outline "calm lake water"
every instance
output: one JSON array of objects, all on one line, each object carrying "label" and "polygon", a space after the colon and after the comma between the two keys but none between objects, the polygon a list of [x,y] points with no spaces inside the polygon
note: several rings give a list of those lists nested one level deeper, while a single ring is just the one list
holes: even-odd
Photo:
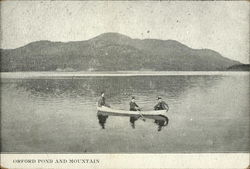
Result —
[{"label": "calm lake water", "polygon": [[[249,89],[249,73],[240,73],[236,75],[215,75],[211,76],[203,75],[153,76],[107,77],[95,76],[75,77],[31,79],[2,79],[1,84],[2,152],[27,152],[84,153],[169,153],[222,152],[249,152],[249,122],[250,118],[249,109],[250,96]],[[133,129],[129,117],[109,116],[105,122],[105,130],[101,126],[97,117],[96,103],[102,90],[106,91],[106,100],[112,107],[128,110],[131,96],[135,96],[137,103],[145,110],[152,110],[153,106],[157,103],[156,99],[158,95],[162,96],[170,108],[167,116],[170,122],[159,131],[159,127],[153,119],[136,120]]]}]

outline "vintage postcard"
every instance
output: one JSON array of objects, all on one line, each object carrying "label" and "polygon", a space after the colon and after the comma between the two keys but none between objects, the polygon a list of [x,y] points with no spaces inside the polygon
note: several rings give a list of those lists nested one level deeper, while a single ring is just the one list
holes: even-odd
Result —
[{"label": "vintage postcard", "polygon": [[250,134],[250,83],[249,34],[250,6],[249,1],[82,1],[1,1],[1,41],[0,45],[1,63],[1,167],[6,168],[162,168],[174,168],[178,169],[197,168],[244,169],[249,168]]}]

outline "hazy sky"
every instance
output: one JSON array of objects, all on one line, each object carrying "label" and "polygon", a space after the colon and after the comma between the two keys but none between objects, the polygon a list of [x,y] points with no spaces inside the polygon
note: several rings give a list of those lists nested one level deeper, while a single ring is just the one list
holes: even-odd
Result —
[{"label": "hazy sky", "polygon": [[209,48],[217,51],[226,57],[246,63],[249,63],[249,15],[250,3],[246,1],[238,1],[220,2],[208,1],[204,2],[198,1],[172,1],[168,2],[152,1],[149,2],[145,1],[108,1],[91,2],[73,1],[69,2],[61,1],[46,1],[42,2],[28,1],[21,2],[17,1],[6,2],[1,1],[1,25],[2,31],[1,48],[14,48],[22,46],[33,41],[41,40],[60,41],[76,41],[85,40],[106,32],[118,32],[129,36],[135,38],[145,39],[143,38],[171,39],[176,40],[193,48]]}]

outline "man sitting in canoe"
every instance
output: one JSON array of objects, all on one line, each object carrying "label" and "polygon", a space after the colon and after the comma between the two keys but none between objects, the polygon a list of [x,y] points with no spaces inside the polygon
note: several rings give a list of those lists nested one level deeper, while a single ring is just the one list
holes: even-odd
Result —
[{"label": "man sitting in canoe", "polygon": [[106,104],[104,94],[104,92],[101,92],[101,96],[99,100],[98,101],[98,107],[107,106],[105,107],[110,107],[110,105]]},{"label": "man sitting in canoe", "polygon": [[[129,104],[130,106],[130,111],[141,111],[140,107],[136,104],[135,100],[135,96],[134,98],[133,96]],[[143,116],[139,113],[140,115],[140,117],[135,117],[130,117],[130,122],[133,129],[135,128],[135,121],[139,119],[141,116],[142,118]],[[146,120],[143,118],[143,122],[144,121]]]},{"label": "man sitting in canoe", "polygon": [[166,102],[162,100],[163,99],[159,96],[157,99],[158,101],[157,105],[154,106],[154,110],[168,110],[169,108]]},{"label": "man sitting in canoe", "polygon": [[140,110],[139,106],[135,103],[135,97],[132,97],[132,99],[129,104],[130,106],[130,111],[140,111]]}]

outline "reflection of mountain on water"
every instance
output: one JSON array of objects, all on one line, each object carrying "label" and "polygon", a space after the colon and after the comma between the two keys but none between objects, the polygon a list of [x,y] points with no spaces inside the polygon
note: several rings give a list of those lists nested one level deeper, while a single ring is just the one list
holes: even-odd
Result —
[{"label": "reflection of mountain on water", "polygon": [[33,94],[38,95],[48,95],[57,97],[63,94],[64,96],[73,97],[82,96],[95,99],[98,97],[101,91],[105,91],[107,96],[110,101],[115,100],[120,100],[125,97],[128,97],[135,94],[149,96],[153,96],[154,98],[158,95],[165,95],[169,98],[174,97],[178,97],[184,93],[187,90],[196,86],[201,87],[205,89],[211,87],[216,84],[216,82],[222,78],[222,76],[158,76],[154,77],[150,76],[144,76],[140,77],[87,77],[79,79],[42,79],[22,80],[17,83],[17,88],[23,88]]},{"label": "reflection of mountain on water", "polygon": [[[100,125],[102,128],[103,129],[105,129],[105,125],[109,116],[117,116],[121,117],[128,118],[132,128],[135,129],[136,125],[136,121],[141,119],[143,118],[139,115],[123,115],[115,113],[110,113],[98,111],[97,113],[97,117]],[[169,121],[168,117],[161,115],[145,115],[143,116],[144,120],[142,121],[146,121],[146,119],[150,119],[154,120],[154,122],[158,127],[158,129],[156,130],[161,131],[162,129],[162,128],[168,125]]]}]

